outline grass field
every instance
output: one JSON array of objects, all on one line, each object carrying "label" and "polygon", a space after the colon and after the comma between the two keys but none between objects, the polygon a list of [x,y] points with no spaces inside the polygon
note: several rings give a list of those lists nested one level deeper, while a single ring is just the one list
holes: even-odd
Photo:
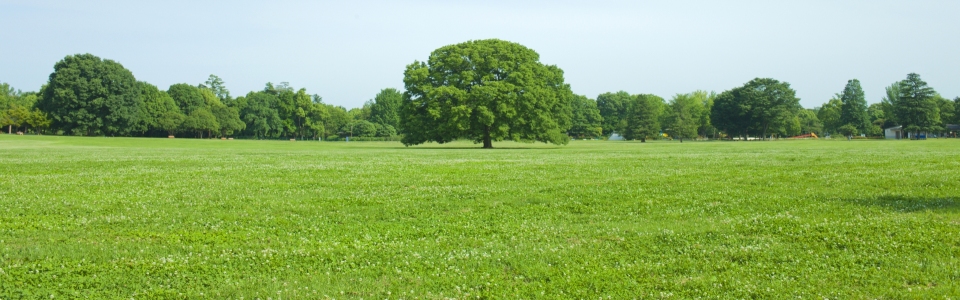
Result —
[{"label": "grass field", "polygon": [[406,148],[397,143],[347,143],[0,136],[0,298],[359,298],[370,299],[461,298],[789,298],[960,298],[960,140],[891,141],[657,142],[573,142],[568,146],[495,142],[497,149],[484,150],[469,142]]}]

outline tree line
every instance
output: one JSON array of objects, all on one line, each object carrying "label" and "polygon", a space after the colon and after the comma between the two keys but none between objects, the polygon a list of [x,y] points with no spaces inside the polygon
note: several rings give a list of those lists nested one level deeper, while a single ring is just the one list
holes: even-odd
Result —
[{"label": "tree line", "polygon": [[397,111],[402,94],[394,89],[385,89],[361,108],[348,110],[343,107],[323,103],[319,95],[307,93],[305,89],[295,89],[285,82],[279,84],[267,83],[263,90],[249,92],[245,96],[233,97],[221,78],[213,74],[203,83],[195,85],[184,83],[174,84],[164,90],[144,81],[137,81],[131,72],[115,61],[102,59],[91,54],[69,55],[56,64],[48,82],[42,86],[39,92],[24,92],[16,90],[5,83],[0,83],[0,123],[8,132],[19,131],[36,133],[90,136],[189,136],[201,138],[238,136],[260,138],[338,139],[350,136],[387,138],[396,137]]},{"label": "tree line", "polygon": [[88,136],[162,136],[284,138],[337,140],[348,137],[400,141],[407,145],[468,139],[492,148],[492,142],[505,140],[532,141],[565,144],[572,139],[605,139],[617,134],[628,140],[720,138],[751,137],[768,138],[797,136],[802,134],[883,135],[882,129],[900,125],[908,132],[943,132],[949,124],[960,123],[960,97],[951,101],[941,96],[914,73],[887,87],[883,101],[868,106],[859,81],[854,79],[824,105],[810,109],[802,108],[790,84],[769,78],[758,78],[721,93],[698,91],[673,95],[669,100],[650,94],[631,94],[625,91],[602,93],[594,99],[572,93],[559,67],[540,63],[538,53],[519,44],[494,39],[473,41],[442,47],[432,52],[428,60],[408,65],[404,73],[404,92],[387,87],[361,107],[350,109],[323,103],[321,96],[283,84],[267,83],[264,89],[233,98],[222,79],[212,74],[203,84],[173,84],[165,90],[138,80],[119,63],[89,54],[71,55],[56,63],[47,83],[37,92],[22,92],[0,82],[0,124],[9,131]]}]

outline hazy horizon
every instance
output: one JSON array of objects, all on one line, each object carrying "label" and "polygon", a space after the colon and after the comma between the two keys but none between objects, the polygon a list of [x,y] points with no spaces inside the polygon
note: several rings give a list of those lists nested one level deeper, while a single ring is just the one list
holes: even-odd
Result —
[{"label": "hazy horizon", "polygon": [[436,48],[469,40],[497,38],[522,44],[540,53],[542,63],[560,66],[574,92],[594,99],[599,93],[620,91],[655,94],[668,99],[674,94],[702,90],[721,92],[760,76],[790,82],[805,108],[817,107],[842,90],[848,79],[860,79],[869,103],[880,101],[886,86],[915,71],[942,95],[951,99],[960,95],[960,56],[955,54],[960,23],[954,15],[960,8],[957,1],[782,1],[774,3],[755,1],[659,1],[640,3],[629,1],[488,1],[480,3],[358,1],[347,3],[300,1],[276,1],[268,6],[249,1],[220,2],[164,1],[0,1],[0,37],[6,44],[0,48],[0,80],[24,91],[37,91],[53,70],[53,65],[67,55],[89,53],[124,64],[139,79],[165,89],[175,83],[201,84],[211,73],[220,76],[235,97],[263,88],[266,82],[289,82],[291,86],[322,96],[325,102],[350,108],[360,106],[383,88],[403,89],[403,68],[416,60],[424,60]]}]

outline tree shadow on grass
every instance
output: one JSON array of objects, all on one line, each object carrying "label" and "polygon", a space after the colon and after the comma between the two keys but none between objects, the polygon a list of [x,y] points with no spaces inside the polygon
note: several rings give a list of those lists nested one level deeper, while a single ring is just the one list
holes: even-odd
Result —
[{"label": "tree shadow on grass", "polygon": [[436,146],[413,146],[409,147],[396,147],[393,149],[409,149],[438,150],[442,149],[457,150],[467,150],[471,149],[480,150],[512,150],[527,149],[548,150],[559,149],[559,147],[554,148],[544,147],[501,147],[487,148],[483,148],[479,146],[475,147],[466,147],[456,146],[452,147]]},{"label": "tree shadow on grass", "polygon": [[960,201],[955,197],[915,197],[899,195],[885,195],[866,199],[846,199],[846,202],[867,206],[877,207],[893,211],[905,213],[928,211],[937,212],[956,213],[960,212]]}]

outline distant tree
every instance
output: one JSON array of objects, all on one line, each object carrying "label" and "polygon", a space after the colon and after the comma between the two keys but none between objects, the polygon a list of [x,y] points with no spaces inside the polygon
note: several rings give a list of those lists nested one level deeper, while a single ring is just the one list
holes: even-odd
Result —
[{"label": "distant tree", "polygon": [[8,134],[12,133],[12,125],[13,123],[7,113],[6,109],[3,110],[0,110],[0,128],[5,127],[9,128],[8,129]]},{"label": "distant tree", "polygon": [[882,129],[890,127],[891,126],[887,126],[889,121],[883,108],[882,102],[880,103],[874,103],[869,106],[867,110],[870,123],[871,123],[873,128],[869,131],[874,132],[878,132],[882,133]]},{"label": "distant tree", "polygon": [[847,124],[838,128],[838,132],[848,138],[848,140],[853,136],[858,134],[859,130],[852,124]]},{"label": "distant tree", "polygon": [[4,110],[9,109],[9,105],[13,103],[13,98],[17,96],[17,91],[7,83],[0,82],[0,111]]},{"label": "distant tree", "polygon": [[803,110],[803,109],[796,111],[796,114],[786,116],[780,120],[777,125],[777,129],[774,133],[778,136],[784,136],[788,137],[795,136],[799,135],[802,131],[802,127],[799,116]]},{"label": "distant tree", "polygon": [[823,130],[823,126],[821,122],[818,118],[816,113],[812,110],[808,109],[804,109],[799,111],[797,116],[800,124],[800,132],[803,134],[812,133],[821,134]]},{"label": "distant tree", "polygon": [[938,109],[939,113],[940,124],[938,126],[941,130],[945,129],[947,124],[953,124],[956,120],[956,109],[953,102],[939,95],[935,95],[933,99]]},{"label": "distant tree", "polygon": [[749,90],[745,99],[749,107],[753,121],[753,126],[763,133],[763,138],[767,138],[769,126],[789,116],[793,115],[800,109],[799,100],[795,95],[795,91],[790,87],[789,83],[783,82],[768,78],[758,78],[747,83],[744,87]]},{"label": "distant tree", "polygon": [[141,115],[139,92],[137,82],[132,73],[117,62],[110,60],[104,60],[90,54],[69,55],[54,65],[54,71],[50,76],[37,107],[49,115],[53,126],[70,134],[81,135],[129,135],[135,131]]},{"label": "distant tree", "polygon": [[18,105],[13,105],[6,109],[3,114],[0,120],[0,126],[4,126],[8,127],[8,133],[13,133],[14,128],[18,130],[22,126],[27,125],[31,117],[30,111],[26,108],[22,106]]},{"label": "distant tree", "polygon": [[299,130],[296,119],[297,106],[296,103],[296,94],[293,88],[286,82],[282,82],[273,90],[265,89],[265,92],[275,94],[277,99],[274,107],[277,111],[280,119],[279,135],[291,137],[292,136],[296,136]]},{"label": "distant tree", "polygon": [[142,101],[141,112],[142,115],[141,120],[143,125],[139,128],[141,132],[152,130],[163,131],[167,131],[160,122],[169,112],[181,113],[179,107],[175,101],[165,92],[160,90],[154,85],[144,82],[138,82],[141,101]]},{"label": "distant tree", "polygon": [[392,88],[387,88],[380,91],[376,96],[373,103],[370,107],[370,121],[377,124],[389,125],[394,128],[399,126],[400,119],[399,114],[403,99],[403,94]]},{"label": "distant tree", "polygon": [[368,100],[359,108],[353,108],[348,111],[348,115],[349,114],[352,120],[363,120],[370,121],[371,118],[372,108],[374,104],[373,100]]},{"label": "distant tree", "polygon": [[211,74],[205,83],[205,87],[212,91],[222,102],[226,102],[231,99],[229,90],[225,86],[224,81],[219,77],[215,75]]},{"label": "distant tree", "polygon": [[40,134],[44,129],[48,128],[52,123],[47,114],[43,112],[38,109],[34,109],[30,114],[25,124],[34,129],[36,134]]},{"label": "distant tree", "polygon": [[750,125],[750,117],[747,115],[748,111],[744,109],[739,101],[741,97],[742,89],[737,88],[724,92],[718,95],[714,101],[710,114],[711,121],[713,125],[724,132],[731,138],[735,136],[747,136]]},{"label": "distant tree", "polygon": [[389,137],[396,136],[397,134],[395,129],[393,126],[386,124],[380,124],[374,123],[374,124],[376,128],[376,136],[381,137]]},{"label": "distant tree", "polygon": [[862,89],[859,80],[852,78],[847,84],[841,94],[840,98],[842,103],[840,120],[841,124],[850,124],[857,128],[857,132],[867,132],[871,126],[869,119],[867,103]]},{"label": "distant tree", "polygon": [[769,78],[756,78],[742,86],[721,94],[715,102],[711,116],[718,127],[742,131],[745,135],[750,129],[760,133],[765,140],[771,132],[771,126],[776,127],[783,124],[791,117],[796,115],[800,108],[799,99],[795,96],[795,92],[788,83]]},{"label": "distant tree", "polygon": [[222,105],[212,106],[211,112],[214,116],[219,126],[219,134],[223,137],[230,136],[245,129],[247,125],[240,119],[239,111],[235,108]]},{"label": "distant tree", "polygon": [[177,104],[181,112],[186,115],[191,114],[194,110],[206,108],[208,106],[201,89],[193,85],[182,83],[174,84],[169,87],[167,93]]},{"label": "distant tree", "polygon": [[354,137],[373,137],[377,135],[377,128],[375,124],[371,122],[364,120],[355,120],[348,124],[342,131],[345,136]]},{"label": "distant tree", "polygon": [[345,126],[352,121],[352,120],[348,114],[346,109],[341,106],[326,105],[326,111],[329,117],[330,118],[324,119],[324,127],[326,131],[326,136],[331,136],[339,134],[339,130]]},{"label": "distant tree", "polygon": [[916,134],[920,132],[937,132],[941,129],[939,117],[939,109],[934,100],[936,92],[923,81],[917,73],[909,73],[907,78],[899,83],[899,92],[898,99],[894,105],[893,109],[897,120],[903,127],[905,132],[912,132]]},{"label": "distant tree", "polygon": [[885,95],[882,99],[880,103],[886,120],[885,121],[886,128],[894,126],[899,125],[899,123],[896,118],[897,116],[894,109],[897,105],[898,100],[899,96],[899,82],[896,82],[885,88]]},{"label": "distant tree", "polygon": [[306,89],[301,88],[294,96],[294,102],[295,108],[291,116],[292,117],[297,136],[302,139],[307,134],[308,126],[311,122],[310,115],[310,110],[313,105],[310,95],[306,94]]},{"label": "distant tree", "polygon": [[952,124],[960,124],[960,97],[957,97],[953,100],[955,112],[954,115],[954,120],[952,120]]},{"label": "distant tree", "polygon": [[186,117],[177,109],[166,110],[157,120],[158,127],[168,133],[169,136],[173,136],[180,130],[183,123]]},{"label": "distant tree", "polygon": [[713,125],[710,117],[714,101],[718,95],[714,92],[698,91],[691,93],[691,96],[697,100],[697,102],[701,103],[702,109],[697,130],[699,135],[705,137],[714,136],[717,130]]},{"label": "distant tree", "polygon": [[263,92],[250,92],[242,101],[238,98],[238,102],[243,102],[243,110],[240,114],[246,125],[246,129],[253,135],[258,138],[276,137],[282,134],[284,126],[280,118],[277,110],[273,107],[278,101],[277,97],[271,93]]},{"label": "distant tree", "polygon": [[819,119],[823,124],[823,130],[828,133],[839,133],[838,131],[839,127],[843,125],[841,117],[842,111],[842,101],[838,94],[836,97],[832,98],[818,110],[818,114],[817,115]]},{"label": "distant tree", "polygon": [[873,103],[868,106],[867,111],[868,119],[871,124],[879,120],[882,121],[885,117],[884,112],[882,107],[882,103]]},{"label": "distant tree", "polygon": [[572,112],[571,127],[568,131],[568,135],[577,138],[599,138],[602,134],[601,125],[603,119],[600,114],[596,103],[597,102],[582,95],[575,95],[571,104]]},{"label": "distant tree", "polygon": [[308,134],[315,139],[326,134],[326,120],[330,118],[330,115],[328,111],[328,106],[322,103],[318,96],[316,96],[306,112],[307,116],[307,121],[306,126]]},{"label": "distant tree", "polygon": [[572,92],[564,80],[562,71],[555,66],[542,64],[536,52],[519,44],[493,39],[472,41],[443,47],[431,53],[428,62],[415,62],[408,66],[404,74],[405,91],[401,114],[400,129],[403,143],[409,146],[431,141],[439,143],[449,142],[461,138],[468,138],[483,144],[483,148],[493,148],[492,142],[504,140],[523,140],[565,144],[570,140],[566,133],[570,125]]},{"label": "distant tree", "polygon": [[609,136],[616,131],[622,135],[626,129],[627,123],[626,121],[630,105],[635,101],[635,97],[624,91],[620,91],[615,93],[606,93],[602,94],[597,97],[597,105],[602,121],[602,135]]},{"label": "distant tree", "polygon": [[219,131],[220,127],[216,117],[210,111],[205,108],[193,110],[190,114],[186,116],[182,125],[184,129],[197,132],[200,138],[204,138],[204,134],[206,131],[208,137],[212,136],[211,132]]},{"label": "distant tree", "polygon": [[700,125],[700,120],[703,113],[703,106],[702,101],[691,94],[677,94],[669,101],[666,112],[667,121],[664,126],[666,130],[673,138],[678,138],[682,144],[683,139],[693,138],[697,136],[697,130]]},{"label": "distant tree", "polygon": [[661,127],[660,120],[665,106],[663,98],[654,95],[644,94],[635,96],[629,104],[626,116],[626,123],[623,134],[624,139],[633,140],[639,139],[644,143],[648,138],[660,136]]}]

